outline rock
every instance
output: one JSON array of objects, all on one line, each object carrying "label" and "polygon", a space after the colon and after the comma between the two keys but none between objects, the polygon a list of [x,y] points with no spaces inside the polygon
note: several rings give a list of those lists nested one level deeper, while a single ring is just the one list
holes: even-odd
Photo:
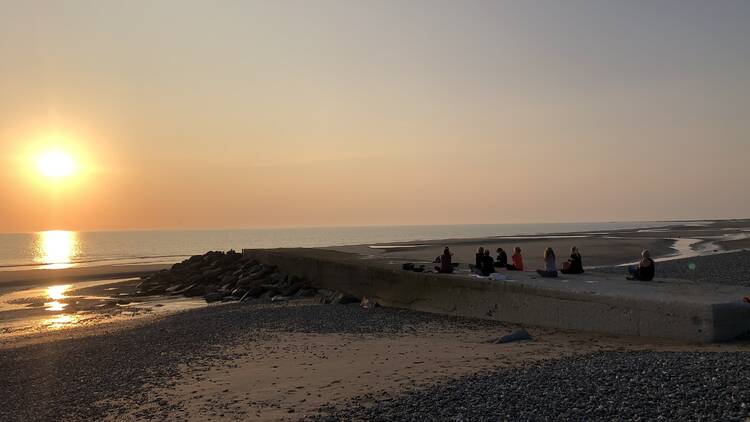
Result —
[{"label": "rock", "polygon": [[276,295],[271,298],[271,302],[280,302],[289,301],[291,298],[287,296]]},{"label": "rock", "polygon": [[371,298],[363,297],[360,303],[360,306],[365,309],[372,309],[380,305],[373,299]]},{"label": "rock", "polygon": [[[277,267],[263,264],[256,261],[246,259],[239,253],[231,250],[227,252],[210,251],[202,255],[196,255],[173,265],[170,270],[163,270],[146,277],[137,287],[136,294],[159,294],[166,293],[174,295],[181,294],[188,297],[205,296],[209,302],[228,296],[233,296],[237,298],[258,297],[271,298],[275,296],[288,297],[313,297],[317,291],[311,288],[305,280],[297,276],[280,272]],[[336,293],[325,299],[326,303],[350,303],[358,300],[350,296]]]},{"label": "rock", "polygon": [[166,288],[164,286],[158,285],[156,286],[148,286],[145,291],[148,294],[154,295],[158,294],[162,294],[166,292]]},{"label": "rock", "polygon": [[182,284],[175,284],[165,289],[165,292],[168,293],[173,294],[179,291],[183,288]]},{"label": "rock", "polygon": [[189,286],[182,292],[185,296],[190,297],[201,296],[205,294],[206,290],[205,286],[204,286],[197,284],[192,284]]},{"label": "rock", "polygon": [[521,330],[517,330],[510,334],[502,336],[496,339],[493,339],[487,342],[498,344],[503,343],[527,340],[533,340],[532,336],[524,329],[519,329]]},{"label": "rock", "polygon": [[191,276],[185,280],[185,284],[203,284],[204,280],[204,277],[202,273],[200,274],[195,274]]},{"label": "rock", "polygon": [[281,289],[281,293],[279,293],[283,296],[291,296],[301,289],[306,286],[306,282],[299,279],[297,281],[285,288]]},{"label": "rock", "polygon": [[239,288],[237,288],[231,291],[231,295],[234,296],[240,297],[244,296],[247,291],[247,290]]},{"label": "rock", "polygon": [[219,275],[223,273],[224,269],[222,268],[216,268],[212,269],[206,270],[203,272],[203,276],[207,278],[215,278]]},{"label": "rock", "polygon": [[256,298],[260,297],[267,290],[260,285],[257,286],[255,286],[248,289],[247,294],[248,296]]},{"label": "rock", "polygon": [[279,294],[280,293],[280,289],[275,285],[271,284],[262,284],[260,287],[264,288],[267,292],[270,292],[270,296],[274,296]]},{"label": "rock", "polygon": [[322,289],[318,291],[318,302],[325,304],[340,304],[359,303],[360,299],[348,294],[336,291],[326,289]]},{"label": "rock", "polygon": [[268,291],[266,291],[258,297],[261,299],[269,299],[273,296],[272,292]]},{"label": "rock", "polygon": [[208,304],[213,302],[222,300],[225,296],[225,293],[219,292],[211,292],[213,293],[208,293],[204,295],[204,298]]},{"label": "rock", "polygon": [[223,301],[221,302],[238,301],[240,300],[240,297],[232,295],[227,295],[229,296],[224,296],[221,300]]},{"label": "rock", "polygon": [[313,297],[317,294],[317,290],[313,288],[301,288],[296,294],[295,292],[295,297],[304,297],[306,298]]}]

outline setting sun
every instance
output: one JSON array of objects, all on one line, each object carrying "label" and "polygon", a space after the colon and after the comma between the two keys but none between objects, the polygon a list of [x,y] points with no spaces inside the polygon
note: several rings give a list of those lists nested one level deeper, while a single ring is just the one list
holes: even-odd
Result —
[{"label": "setting sun", "polygon": [[57,178],[71,175],[75,170],[75,164],[71,155],[63,151],[49,151],[40,156],[37,162],[37,166],[39,170],[44,176]]}]

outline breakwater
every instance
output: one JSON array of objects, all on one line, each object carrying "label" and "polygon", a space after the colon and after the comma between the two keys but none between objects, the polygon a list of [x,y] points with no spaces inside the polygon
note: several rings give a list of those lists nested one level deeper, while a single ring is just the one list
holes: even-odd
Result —
[{"label": "breakwater", "polygon": [[307,279],[313,287],[342,291],[357,297],[368,297],[381,305],[430,312],[504,321],[527,325],[637,336],[667,338],[693,342],[713,342],[726,341],[750,332],[750,305],[742,302],[741,297],[750,295],[750,287],[698,284],[677,280],[647,283],[627,281],[618,276],[587,274],[550,279],[539,278],[534,273],[508,273],[508,280],[496,281],[459,274],[451,275],[403,271],[399,265],[380,259],[367,259],[361,255],[318,249],[245,249],[243,255]]}]

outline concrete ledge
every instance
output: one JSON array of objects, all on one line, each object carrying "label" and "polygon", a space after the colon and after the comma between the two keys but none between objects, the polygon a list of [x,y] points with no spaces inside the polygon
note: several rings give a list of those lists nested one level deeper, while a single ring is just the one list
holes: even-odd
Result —
[{"label": "concrete ledge", "polygon": [[319,249],[255,249],[242,251],[245,255],[278,267],[286,272],[307,278],[317,287],[338,290],[361,297],[375,297],[382,305],[437,313],[498,320],[522,324],[616,334],[677,339],[692,342],[715,342],[729,340],[750,331],[750,305],[741,301],[742,296],[750,296],[750,289],[737,286],[694,284],[686,281],[672,280],[660,283],[632,282],[620,277],[588,274],[546,279],[529,272],[507,272],[511,280],[493,281],[464,274],[450,275],[402,271],[400,264],[378,259],[368,259],[360,255]]}]

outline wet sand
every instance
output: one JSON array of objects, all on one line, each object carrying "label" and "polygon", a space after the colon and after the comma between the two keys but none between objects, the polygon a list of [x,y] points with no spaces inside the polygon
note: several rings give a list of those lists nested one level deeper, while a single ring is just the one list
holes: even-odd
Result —
[{"label": "wet sand", "polygon": [[0,347],[6,347],[10,344],[29,344],[53,339],[56,332],[60,338],[93,334],[99,332],[95,329],[101,325],[126,325],[147,317],[164,315],[207,305],[202,298],[187,298],[180,296],[138,296],[134,295],[137,286],[141,280],[137,278],[63,282],[57,285],[48,281],[30,286],[0,289]]},{"label": "wet sand", "polygon": [[76,267],[61,269],[6,270],[0,272],[0,289],[13,288],[20,286],[38,285],[43,283],[52,284],[61,284],[65,282],[99,279],[112,279],[132,277],[137,277],[171,267],[172,264],[150,264],[134,265],[111,265],[80,267]]},{"label": "wet sand", "polygon": [[454,262],[459,262],[464,269],[475,261],[474,255],[478,247],[489,248],[494,258],[497,247],[503,248],[510,257],[514,246],[522,247],[526,269],[531,271],[544,267],[543,254],[546,247],[552,247],[556,252],[559,262],[567,259],[572,246],[577,246],[583,255],[585,267],[615,266],[637,261],[643,249],[649,249],[653,257],[660,259],[735,250],[750,242],[750,220],[731,220],[700,223],[695,225],[676,225],[653,229],[616,230],[605,232],[565,233],[518,237],[491,237],[472,239],[448,239],[408,242],[396,244],[346,246],[327,248],[346,252],[358,253],[367,256],[405,262],[430,263],[441,254],[444,247],[448,246],[454,254]]}]

